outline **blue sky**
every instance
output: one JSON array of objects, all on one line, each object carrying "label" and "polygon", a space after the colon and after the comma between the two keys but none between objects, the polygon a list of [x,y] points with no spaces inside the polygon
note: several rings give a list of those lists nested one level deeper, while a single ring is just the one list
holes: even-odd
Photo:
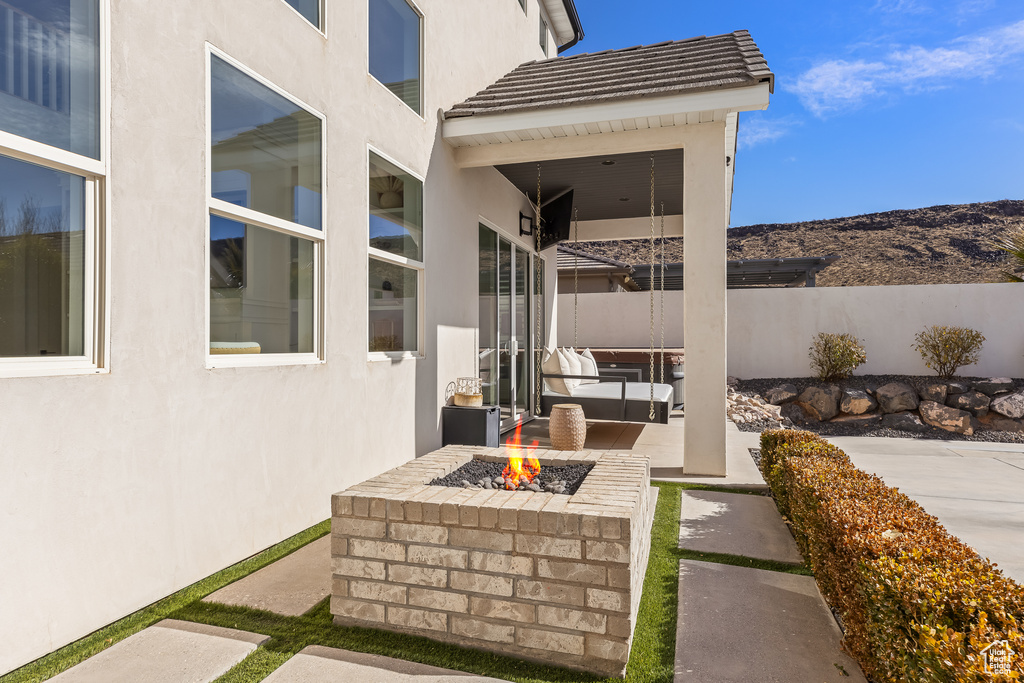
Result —
[{"label": "blue sky", "polygon": [[741,114],[738,161],[731,226],[811,220],[890,210],[1024,197],[1024,0],[850,0],[845,2],[773,1],[694,2],[690,0],[575,0],[587,38],[566,54],[598,51],[747,29],[760,47],[777,79],[769,110]]}]

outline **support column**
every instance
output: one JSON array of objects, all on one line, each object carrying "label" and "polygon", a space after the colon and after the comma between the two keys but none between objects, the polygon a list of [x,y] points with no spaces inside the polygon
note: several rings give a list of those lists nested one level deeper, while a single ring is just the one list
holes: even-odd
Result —
[{"label": "support column", "polygon": [[726,475],[726,410],[727,306],[726,302],[727,212],[725,149],[725,123],[699,124],[684,149],[683,207],[684,225],[684,331],[685,362],[684,473],[700,475]]}]

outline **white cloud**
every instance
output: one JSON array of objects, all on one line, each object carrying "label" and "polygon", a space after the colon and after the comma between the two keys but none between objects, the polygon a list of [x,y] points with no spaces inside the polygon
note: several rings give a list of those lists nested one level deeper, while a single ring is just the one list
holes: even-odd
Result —
[{"label": "white cloud", "polygon": [[1014,24],[984,33],[961,37],[944,46],[928,48],[917,45],[891,49],[887,55],[871,60],[830,60],[817,65],[800,75],[795,84],[787,88],[798,96],[805,107],[819,117],[835,112],[856,109],[872,97],[884,95],[894,91],[915,92],[947,87],[952,79],[983,78],[996,74],[999,68],[1019,60],[1024,54],[1024,20]]},{"label": "white cloud", "polygon": [[931,7],[926,3],[919,0],[877,0],[872,10],[893,14],[923,14],[931,12]]},{"label": "white cloud", "polygon": [[791,129],[802,124],[799,120],[791,116],[774,119],[769,119],[761,117],[742,119],[738,132],[738,145],[740,149],[746,149],[764,143],[773,142],[789,133]]}]

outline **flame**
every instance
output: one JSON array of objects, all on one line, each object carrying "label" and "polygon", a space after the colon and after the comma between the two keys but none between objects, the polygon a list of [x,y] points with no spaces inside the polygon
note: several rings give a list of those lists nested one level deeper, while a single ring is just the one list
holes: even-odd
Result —
[{"label": "flame", "polygon": [[[506,483],[506,488],[513,489],[524,476],[530,483],[539,474],[540,468],[539,462],[528,450],[524,461],[523,452],[524,448],[521,439],[521,423],[516,428],[513,436],[509,437],[506,442],[506,448],[509,454],[509,462],[501,473],[505,479],[510,479],[517,484]],[[528,448],[535,448],[539,442],[535,439]]]}]

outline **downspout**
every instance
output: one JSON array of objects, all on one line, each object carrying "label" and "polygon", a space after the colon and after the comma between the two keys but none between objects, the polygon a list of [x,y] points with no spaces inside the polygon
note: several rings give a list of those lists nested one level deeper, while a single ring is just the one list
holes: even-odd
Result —
[{"label": "downspout", "polygon": [[575,46],[580,40],[584,38],[584,34],[577,10],[573,0],[563,0],[563,4],[571,22],[573,30],[573,39],[569,42],[563,45],[559,46],[557,52],[559,54]]}]

